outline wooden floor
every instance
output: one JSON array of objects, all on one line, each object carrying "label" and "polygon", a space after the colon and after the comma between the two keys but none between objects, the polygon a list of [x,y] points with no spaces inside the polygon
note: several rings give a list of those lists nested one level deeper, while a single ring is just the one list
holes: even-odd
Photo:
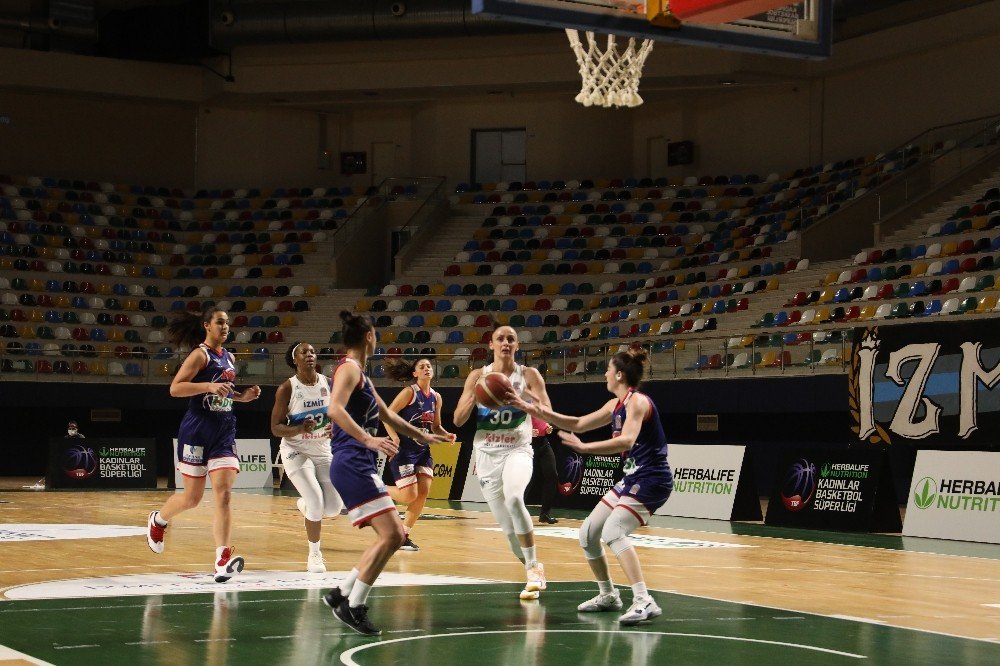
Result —
[{"label": "wooden floor", "polygon": [[[653,542],[637,547],[650,590],[710,599],[1000,643],[1000,547],[874,535],[844,535],[776,529],[754,524],[654,517],[655,524],[639,531]],[[99,538],[67,538],[21,541],[4,539],[4,528],[34,524],[143,526],[148,512],[164,502],[168,491],[42,492],[10,489],[34,480],[7,480],[0,492],[0,599],[12,599],[29,584],[134,574],[169,573],[208,573],[214,552],[211,537],[211,496],[200,507],[176,518],[167,533],[166,552],[158,556],[149,551],[142,535]],[[523,582],[523,568],[514,559],[485,506],[433,501],[411,536],[421,547],[420,553],[396,553],[385,571],[401,574],[435,574]],[[304,571],[306,551],[302,522],[293,496],[236,492],[234,543],[252,571]],[[550,594],[562,585],[590,581],[589,569],[573,535],[583,516],[565,514],[557,526],[538,526],[538,553],[550,580],[542,604],[574,605],[589,595],[589,586],[573,585],[576,595]],[[322,547],[329,571],[349,571],[373,536],[370,530],[354,530],[343,517],[324,522]],[[616,563],[612,570],[616,584],[626,583]],[[9,643],[0,621],[0,645]],[[672,612],[668,602],[663,601],[665,619]],[[1,610],[20,601],[0,602]]]}]

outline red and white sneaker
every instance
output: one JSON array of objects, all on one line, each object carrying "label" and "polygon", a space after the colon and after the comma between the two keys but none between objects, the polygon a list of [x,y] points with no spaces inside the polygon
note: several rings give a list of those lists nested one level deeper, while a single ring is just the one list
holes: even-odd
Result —
[{"label": "red and white sneaker", "polygon": [[164,533],[167,526],[160,526],[155,522],[154,517],[158,515],[159,511],[153,511],[148,515],[147,528],[147,546],[155,553],[162,554],[164,550]]},{"label": "red and white sneaker", "polygon": [[235,555],[235,548],[229,546],[224,548],[222,553],[215,563],[215,582],[221,583],[226,582],[231,578],[243,570],[245,563],[244,558]]}]

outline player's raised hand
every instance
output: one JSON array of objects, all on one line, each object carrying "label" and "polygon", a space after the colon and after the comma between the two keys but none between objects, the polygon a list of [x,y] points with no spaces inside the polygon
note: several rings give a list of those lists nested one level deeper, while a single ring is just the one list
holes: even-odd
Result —
[{"label": "player's raised hand", "polygon": [[558,434],[563,444],[575,451],[582,452],[586,449],[586,446],[575,433],[564,431],[559,431]]}]

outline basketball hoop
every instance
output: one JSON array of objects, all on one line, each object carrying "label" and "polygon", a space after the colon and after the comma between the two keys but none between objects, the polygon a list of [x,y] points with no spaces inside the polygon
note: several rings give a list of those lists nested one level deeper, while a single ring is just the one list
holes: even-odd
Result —
[{"label": "basketball hoop", "polygon": [[615,35],[608,35],[606,49],[602,52],[593,32],[586,31],[587,48],[582,44],[578,30],[566,28],[566,33],[578,64],[582,80],[581,90],[574,100],[585,106],[618,107],[636,107],[644,102],[638,92],[638,88],[644,63],[653,47],[653,40],[645,38],[637,48],[635,38],[628,38],[627,48],[619,51]]}]

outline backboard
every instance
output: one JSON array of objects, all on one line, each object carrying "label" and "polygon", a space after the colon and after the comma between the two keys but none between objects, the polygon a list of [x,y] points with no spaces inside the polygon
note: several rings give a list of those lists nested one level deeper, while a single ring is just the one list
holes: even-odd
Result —
[{"label": "backboard", "polygon": [[703,47],[727,49],[807,59],[825,59],[831,54],[831,33],[832,0],[806,0],[789,4],[787,0],[649,0],[649,8],[643,0],[472,0],[472,11],[511,21],[561,28],[565,28]]}]

